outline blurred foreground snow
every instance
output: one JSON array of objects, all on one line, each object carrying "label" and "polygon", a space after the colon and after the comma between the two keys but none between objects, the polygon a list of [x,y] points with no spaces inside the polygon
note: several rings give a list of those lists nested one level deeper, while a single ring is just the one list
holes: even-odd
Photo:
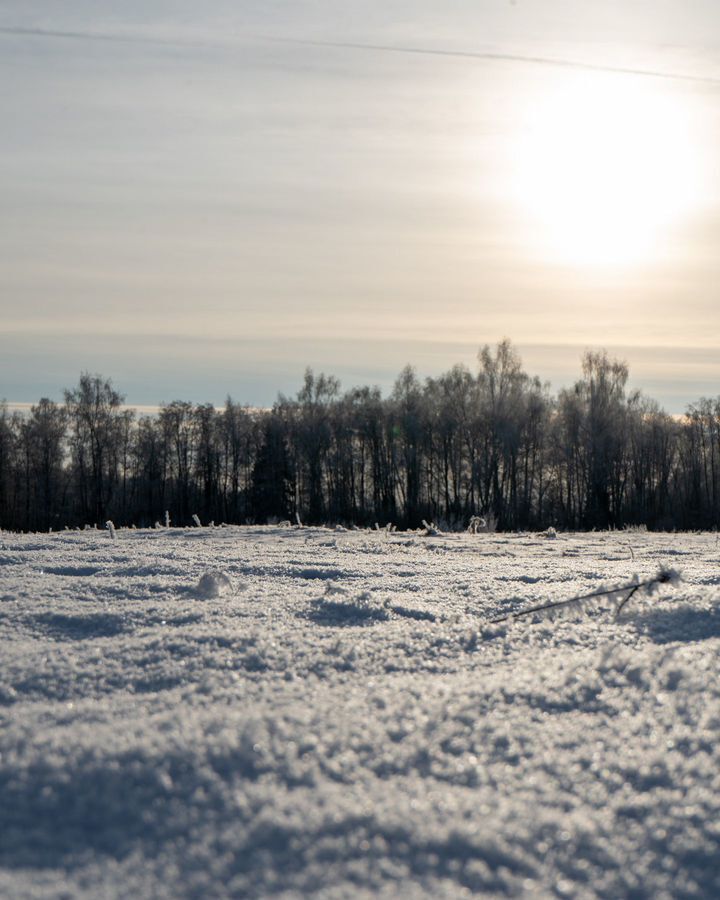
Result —
[{"label": "blurred foreground snow", "polygon": [[[297,528],[232,528],[99,532],[0,536],[0,895],[4,897],[413,897],[461,897],[475,892],[509,896],[714,897],[720,896],[720,613],[720,553],[715,536],[624,533],[577,535],[421,535]],[[653,575],[662,564],[682,570],[683,583],[630,603],[616,624],[610,603],[554,622],[532,618],[491,626],[488,621],[512,610]]]}]

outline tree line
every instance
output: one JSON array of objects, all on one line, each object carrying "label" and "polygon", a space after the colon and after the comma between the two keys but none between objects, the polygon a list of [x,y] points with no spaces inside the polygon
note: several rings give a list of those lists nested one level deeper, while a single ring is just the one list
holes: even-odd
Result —
[{"label": "tree line", "polygon": [[265,523],[299,517],[302,522],[417,527],[425,519],[446,528],[462,528],[477,514],[499,530],[620,528],[638,524],[653,529],[715,528],[720,515],[720,398],[699,400],[680,418],[668,415],[640,392],[627,390],[628,366],[601,351],[585,353],[578,382],[554,396],[539,379],[528,375],[510,341],[480,349],[476,373],[459,364],[438,377],[420,380],[411,366],[404,368],[387,398],[376,387],[356,387],[342,393],[338,379],[308,369],[296,397],[279,396],[272,409],[256,410],[227,399],[223,409],[178,400],[162,406],[157,415],[138,415],[123,407],[123,396],[102,376],[83,373],[76,388],[65,391],[63,404],[43,398],[24,416],[0,404],[0,529],[38,531],[103,524],[153,526],[156,522],[190,526],[197,515],[203,523]]}]

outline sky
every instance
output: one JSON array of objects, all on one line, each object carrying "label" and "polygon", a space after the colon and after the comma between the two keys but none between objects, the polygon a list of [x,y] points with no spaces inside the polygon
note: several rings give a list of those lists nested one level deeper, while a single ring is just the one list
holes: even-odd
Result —
[{"label": "sky", "polygon": [[675,414],[700,397],[720,395],[720,8],[714,0],[505,0],[404,0],[124,1],[0,0],[0,398],[19,403],[61,397],[84,370],[109,376],[131,404],[153,404],[178,399],[221,404],[226,395],[258,407],[299,389],[305,367],[338,375],[344,387],[378,383],[386,393],[406,362],[428,377],[462,362],[474,369],[478,347],[510,337],[528,369],[557,388],[578,379],[583,351],[602,347],[630,364],[631,381]]}]

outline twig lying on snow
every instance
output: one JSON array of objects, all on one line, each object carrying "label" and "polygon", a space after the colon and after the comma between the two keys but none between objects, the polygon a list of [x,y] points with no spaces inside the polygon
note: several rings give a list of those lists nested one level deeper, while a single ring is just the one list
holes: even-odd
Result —
[{"label": "twig lying on snow", "polygon": [[638,581],[636,576],[634,580],[628,584],[612,589],[601,590],[564,600],[541,604],[491,620],[491,624],[495,624],[509,620],[523,617],[533,613],[553,611],[569,607],[574,604],[581,606],[588,601],[600,597],[618,595],[628,591],[627,596],[621,599],[616,609],[614,619],[617,620],[621,611],[638,590],[651,595],[662,584],[676,584],[680,579],[680,575],[677,571],[667,568],[661,568],[655,576],[642,582]]}]

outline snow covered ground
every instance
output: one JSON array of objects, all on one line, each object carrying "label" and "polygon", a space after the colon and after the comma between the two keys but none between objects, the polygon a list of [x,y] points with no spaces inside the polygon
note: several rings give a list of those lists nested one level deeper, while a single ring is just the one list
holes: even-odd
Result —
[{"label": "snow covered ground", "polygon": [[[0,535],[0,896],[10,897],[450,897],[470,895],[588,897],[720,897],[720,550],[716,536],[627,533],[427,536],[303,528],[230,528],[135,531]],[[537,616],[489,626],[489,620],[512,610],[654,575],[662,564],[682,570],[683,582],[629,603],[616,624],[610,601],[554,621]]]}]

